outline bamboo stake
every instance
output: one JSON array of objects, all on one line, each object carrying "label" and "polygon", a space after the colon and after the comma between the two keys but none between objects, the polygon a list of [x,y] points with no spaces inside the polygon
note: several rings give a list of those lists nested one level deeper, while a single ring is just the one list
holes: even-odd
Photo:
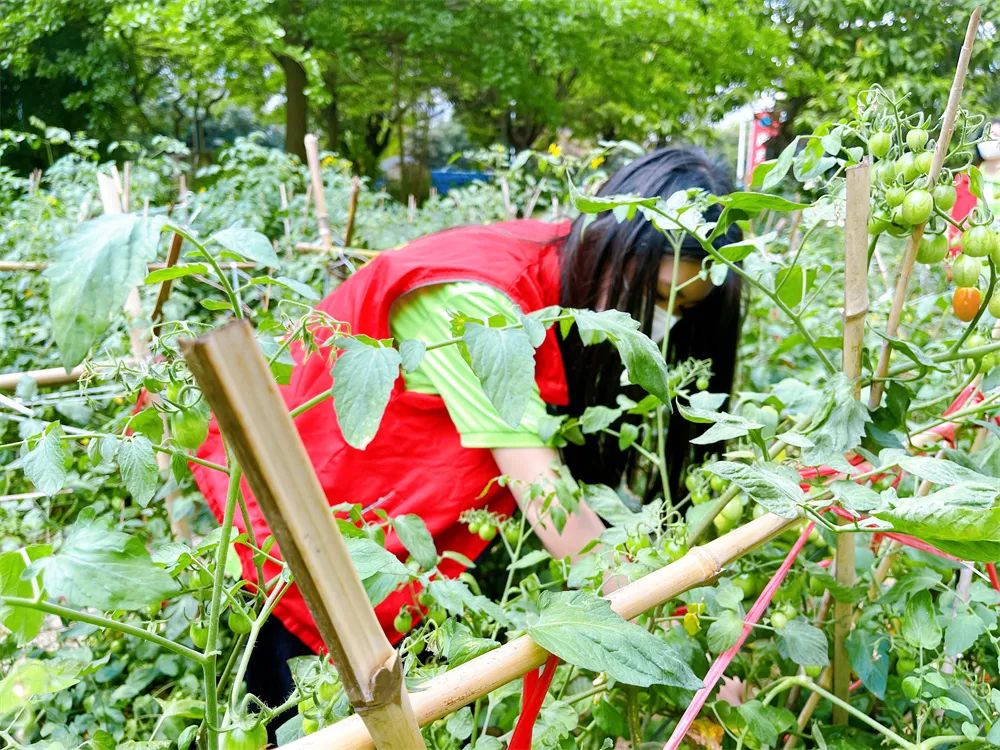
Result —
[{"label": "bamboo stake", "polygon": [[[847,187],[845,229],[845,276],[842,368],[845,374],[854,384],[854,398],[859,398],[865,323],[869,302],[867,268],[867,230],[870,202],[870,162],[866,159],[860,164],[847,170]],[[836,696],[845,701],[849,700],[849,693],[851,669],[846,644],[852,625],[853,607],[851,603],[837,600],[834,605],[834,640],[833,689]],[[855,538],[853,534],[840,534],[837,538],[835,561],[835,574],[839,585],[850,588],[856,582],[855,559]],[[848,724],[848,712],[836,704],[833,709],[833,724]]]},{"label": "bamboo stake", "polygon": [[361,179],[356,175],[352,177],[351,188],[349,198],[348,209],[343,242],[344,246],[350,247],[353,236],[355,225],[356,214],[360,192],[362,187]]},{"label": "bamboo stake", "polygon": [[62,367],[47,368],[29,371],[0,374],[0,390],[15,390],[19,382],[26,377],[33,380],[40,386],[52,386],[69,384],[79,381],[85,371],[83,366],[77,366],[68,372]]},{"label": "bamboo stake", "polygon": [[[956,69],[930,171],[927,178],[927,184],[933,186],[938,178],[952,138],[959,104],[981,15],[981,7],[977,6],[972,12]],[[900,268],[892,306],[887,324],[886,333],[889,337],[896,337],[918,248],[922,239],[925,224],[915,226],[907,244]],[[882,380],[888,371],[891,353],[890,341],[884,341],[882,347],[878,364],[870,390],[869,409],[876,409],[880,404],[884,388]]]},{"label": "bamboo stake", "polygon": [[129,161],[125,161],[123,167],[123,171],[121,187],[121,195],[122,205],[125,212],[129,212],[130,208],[131,188],[131,183],[132,163]]},{"label": "bamboo stake", "polygon": [[[49,262],[45,261],[0,261],[0,272],[38,272],[43,271],[49,267]],[[249,262],[242,262],[234,263],[226,262],[225,265],[228,268],[234,267],[238,269],[251,269],[256,268],[256,264]],[[168,263],[160,262],[147,263],[147,271],[160,270],[170,266]],[[377,252],[375,251],[364,251],[367,252]]]},{"label": "bamboo stake", "polygon": [[286,241],[290,238],[291,232],[291,225],[289,213],[289,200],[287,190],[285,184],[281,183],[279,187],[280,204],[284,215],[283,220],[283,228]]},{"label": "bamboo stake", "polygon": [[332,246],[328,248],[323,246],[310,243],[297,243],[295,246],[296,250],[311,253],[339,253],[351,255],[357,255],[372,258],[376,257],[383,251],[352,247],[346,247]]},{"label": "bamboo stake", "polygon": [[[613,610],[626,619],[632,619],[692,588],[702,585],[718,576],[727,565],[799,521],[767,514],[702,546],[695,547],[678,560],[608,595]],[[527,636],[522,636],[430,680],[411,695],[414,711],[420,725],[426,725],[451,713],[542,665],[549,654]],[[284,746],[289,750],[370,750],[375,745],[358,716],[353,716]]]},{"label": "bamboo stake", "polygon": [[413,223],[416,219],[416,211],[417,209],[415,196],[409,193],[407,203],[407,217],[408,223]]},{"label": "bamboo stake", "polygon": [[249,323],[237,320],[200,338],[181,342],[181,349],[244,472],[339,671],[347,694],[379,750],[406,750],[425,748],[402,677],[400,660],[380,627],[302,442],[258,346]]},{"label": "bamboo stake", "polygon": [[307,134],[304,139],[315,207],[315,212],[321,244],[326,250],[330,250],[333,246],[324,191],[324,186],[319,157],[317,137],[313,134]]},{"label": "bamboo stake", "polygon": [[[166,279],[162,283],[159,289],[158,294],[151,316],[153,336],[158,336],[161,326],[163,312],[163,308],[169,296],[172,286],[172,279]],[[166,268],[173,267],[178,261],[183,240],[181,235],[175,233],[172,238],[165,266]]]}]

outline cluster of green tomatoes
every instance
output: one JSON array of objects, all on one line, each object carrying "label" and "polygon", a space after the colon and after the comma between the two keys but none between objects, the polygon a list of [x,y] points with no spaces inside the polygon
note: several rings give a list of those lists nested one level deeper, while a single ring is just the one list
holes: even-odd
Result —
[{"label": "cluster of green tomatoes", "polygon": [[[903,143],[896,143],[892,130],[878,130],[868,138],[868,151],[875,162],[872,168],[872,183],[876,191],[875,209],[869,222],[869,233],[876,237],[884,232],[897,237],[908,236],[916,226],[927,225],[916,256],[918,262],[930,265],[938,264],[948,258],[950,247],[946,231],[951,220],[948,213],[956,203],[957,195],[950,170],[942,170],[942,182],[932,186],[929,175],[934,157],[928,131],[922,126],[907,130]],[[972,321],[979,312],[982,301],[979,282],[987,257],[1000,268],[1000,235],[986,224],[974,224],[968,221],[962,225],[961,252],[952,263],[952,275],[957,287],[953,295],[952,305],[955,315],[964,322]],[[994,294],[989,303],[990,314],[1000,319],[1000,295]]]}]

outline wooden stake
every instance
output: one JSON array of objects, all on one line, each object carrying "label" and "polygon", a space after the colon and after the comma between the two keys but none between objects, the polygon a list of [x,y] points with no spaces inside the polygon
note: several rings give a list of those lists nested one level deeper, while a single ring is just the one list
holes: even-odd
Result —
[{"label": "wooden stake", "polygon": [[200,338],[181,342],[181,349],[242,468],[339,671],[349,698],[379,750],[407,750],[425,748],[403,680],[399,658],[379,625],[314,470],[248,322],[235,321]]},{"label": "wooden stake", "polygon": [[355,175],[352,179],[343,243],[346,246],[350,247],[353,236],[355,225],[356,214],[360,192],[361,192],[362,184],[361,178]]},{"label": "wooden stake", "polygon": [[[971,56],[973,46],[980,22],[981,8],[977,6],[971,15],[952,85],[930,171],[926,183],[932,187],[937,181],[953,134],[959,103]],[[892,306],[887,324],[886,333],[889,337],[896,337],[907,295],[908,286],[916,256],[923,235],[925,224],[915,226],[908,241],[899,272]],[[880,405],[884,387],[882,380],[888,371],[892,349],[886,340],[882,346],[879,360],[870,390],[869,409],[876,409]]]},{"label": "wooden stake", "polygon": [[[868,224],[870,203],[870,162],[866,159],[860,164],[847,170],[847,186],[845,232],[845,276],[842,371],[854,384],[854,397],[859,399],[865,324],[869,301],[867,267]],[[834,642],[833,683],[834,695],[848,702],[851,671],[850,660],[845,646],[852,627],[853,603],[837,600],[834,605]],[[835,573],[838,583],[847,589],[856,583],[855,558],[855,535],[841,534],[837,536]],[[848,724],[848,714],[841,706],[833,707],[833,724]]]},{"label": "wooden stake", "polygon": [[304,139],[315,207],[315,212],[319,233],[321,245],[328,250],[333,246],[325,197],[324,186],[319,157],[317,137],[313,134],[307,134]]},{"label": "wooden stake", "polygon": [[[37,272],[44,271],[50,264],[46,261],[0,261],[0,272]],[[234,263],[226,262],[224,267],[229,268],[234,267],[238,269],[251,269],[256,268],[256,264],[249,262],[242,262]],[[158,262],[147,264],[147,271],[161,270],[168,267],[168,263]],[[375,251],[363,251],[366,252],[377,252]]]},{"label": "wooden stake", "polygon": [[296,250],[311,253],[339,253],[351,255],[357,255],[372,258],[385,251],[361,248],[332,246],[328,248],[310,243],[297,243],[295,246]]},{"label": "wooden stake", "polygon": [[[162,283],[159,289],[157,298],[152,312],[151,319],[153,326],[153,335],[158,337],[161,326],[161,321],[163,313],[163,308],[169,296],[172,286],[172,279],[166,279]],[[183,237],[175,233],[172,238],[165,266],[166,268],[173,267],[178,261],[181,247],[183,242]]]},{"label": "wooden stake", "polygon": [[409,194],[407,204],[407,217],[409,223],[413,223],[416,219],[416,211],[417,209],[415,196],[413,194]]},{"label": "wooden stake", "polygon": [[[785,530],[798,521],[767,514],[701,547],[695,547],[677,561],[634,582],[608,596],[613,609],[625,619],[632,619],[692,588],[703,585],[718,576],[727,565]],[[424,725],[441,718],[516,679],[544,663],[549,654],[526,636],[522,636],[428,681],[411,695],[414,711],[420,724]],[[353,716],[284,746],[288,750],[369,750],[375,746],[359,717]]]},{"label": "wooden stake", "polygon": [[33,380],[40,386],[52,386],[76,383],[84,375],[84,366],[77,366],[68,372],[62,367],[55,367],[29,371],[0,374],[0,390],[9,391],[15,390],[18,384],[23,378],[27,377]]}]

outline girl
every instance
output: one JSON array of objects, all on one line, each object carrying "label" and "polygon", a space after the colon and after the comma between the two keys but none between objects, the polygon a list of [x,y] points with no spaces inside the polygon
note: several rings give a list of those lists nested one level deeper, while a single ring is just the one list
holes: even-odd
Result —
[{"label": "girl", "polygon": [[[720,287],[698,278],[705,252],[691,239],[681,248],[675,310],[666,309],[674,276],[673,251],[662,234],[640,216],[622,224],[607,211],[585,226],[583,220],[553,224],[530,220],[457,228],[417,240],[400,250],[383,253],[352,276],[318,307],[359,334],[380,338],[421,339],[430,344],[452,338],[448,313],[456,311],[482,319],[499,314],[516,323],[518,308],[527,313],[550,305],[626,311],[658,340],[671,325],[669,360],[712,359],[711,391],[727,393],[731,391],[740,313],[740,281],[732,272]],[[499,417],[456,345],[429,350],[418,369],[397,379],[378,433],[364,451],[345,444],[330,399],[300,415],[295,421],[330,503],[361,503],[367,515],[378,508],[392,516],[413,513],[424,519],[439,552],[452,550],[474,559],[489,544],[458,521],[461,512],[479,507],[510,516],[519,505],[546,548],[557,558],[576,554],[605,527],[585,504],[570,516],[562,532],[540,522],[537,504],[527,500],[527,485],[551,479],[560,454],[539,436],[539,424],[550,409],[577,415],[588,405],[612,405],[621,388],[622,363],[610,344],[584,346],[576,332],[559,339],[553,326],[536,352],[536,391],[521,425],[513,429]],[[292,688],[286,661],[292,656],[321,650],[322,642],[298,591],[292,588],[281,601],[258,642],[247,688],[272,706],[281,703]],[[669,195],[695,187],[719,196],[732,188],[702,152],[687,147],[655,151],[625,166],[602,187],[600,194]],[[615,439],[597,436],[585,445],[565,447],[561,457],[577,480],[618,486],[629,466]],[[297,349],[295,370],[282,394],[291,408],[332,387],[328,347],[308,356]],[[695,456],[689,441],[695,427],[675,415],[670,419],[667,455],[670,482],[676,492],[684,465]],[[196,465],[194,475],[214,513],[220,518],[225,504],[226,477]],[[390,639],[399,639],[391,624],[401,607],[411,603],[409,591],[399,591],[375,609]],[[214,427],[199,456],[224,463],[222,440]],[[257,541],[270,533],[253,498],[244,486]],[[239,546],[244,575],[252,582],[256,574],[249,549]],[[457,576],[464,567],[451,558],[439,566],[444,575]],[[397,538],[389,533],[385,547],[402,558],[407,554]],[[738,241],[740,231],[734,227],[717,244]],[[513,480],[504,488],[491,480],[503,473]],[[270,562],[263,567],[266,580],[279,569]],[[332,332],[316,331],[319,342]],[[715,205],[705,218],[719,216]]]}]

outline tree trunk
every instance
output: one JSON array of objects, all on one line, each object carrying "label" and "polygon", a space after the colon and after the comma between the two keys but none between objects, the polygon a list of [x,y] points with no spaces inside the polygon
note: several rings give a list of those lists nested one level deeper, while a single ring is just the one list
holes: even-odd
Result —
[{"label": "tree trunk", "polygon": [[290,56],[280,54],[276,56],[284,71],[286,100],[285,119],[286,126],[285,143],[286,152],[294,154],[304,161],[306,158],[304,140],[307,130],[308,101],[305,93],[306,81],[306,72],[299,62]]},{"label": "tree trunk", "polygon": [[325,130],[329,149],[345,157],[349,156],[348,150],[342,142],[341,124],[339,118],[338,95],[337,75],[335,70],[325,70],[323,74],[324,86],[329,97],[329,102],[324,109]]}]

